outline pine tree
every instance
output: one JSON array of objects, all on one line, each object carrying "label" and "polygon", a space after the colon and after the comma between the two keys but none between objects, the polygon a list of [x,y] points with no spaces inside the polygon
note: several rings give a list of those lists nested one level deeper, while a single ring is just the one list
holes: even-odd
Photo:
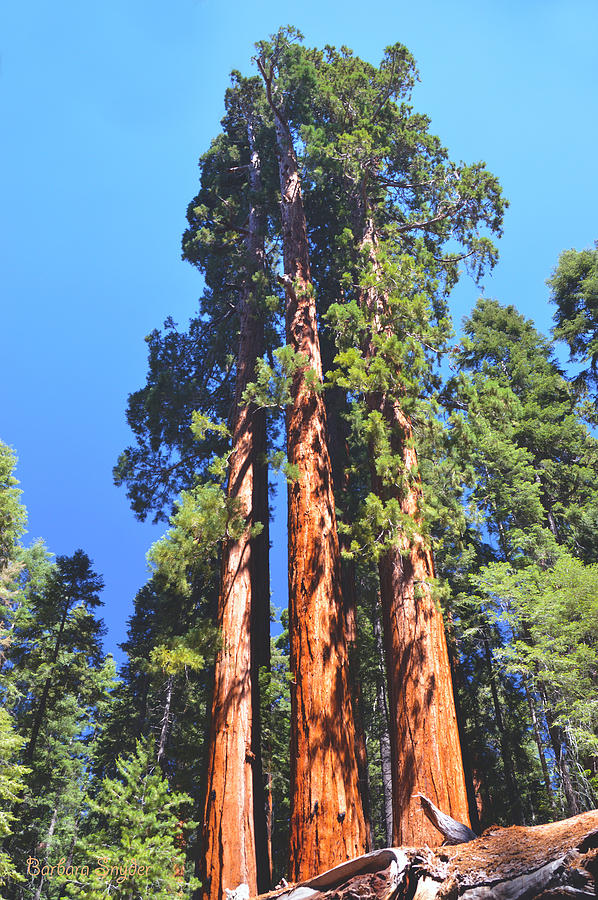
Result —
[{"label": "pine tree", "polygon": [[[0,708],[0,802],[2,806],[0,810],[0,838],[4,841],[12,834],[13,824],[17,818],[16,805],[22,801],[22,795],[26,788],[25,778],[29,774],[29,770],[17,762],[19,752],[25,740],[14,731],[14,724],[7,710]],[[4,894],[3,887],[9,880],[13,882],[25,880],[23,874],[17,870],[14,861],[5,850],[0,849],[0,889]]]},{"label": "pine tree", "polygon": [[[25,565],[20,574],[11,609],[11,639],[2,676],[3,696],[25,741],[23,759],[30,771],[14,834],[10,841],[10,852],[22,859],[35,854],[38,847],[43,861],[52,853],[68,855],[74,841],[82,812],[82,794],[88,783],[97,733],[102,727],[115,674],[112,658],[104,659],[101,649],[102,624],[95,618],[94,611],[100,603],[98,595],[102,582],[92,569],[88,557],[80,550],[71,557],[59,557],[53,566],[41,546],[22,553]],[[14,888],[11,897],[39,899],[42,890],[51,899],[56,896],[52,886],[42,880],[35,885],[30,878],[29,884]]]},{"label": "pine tree", "polygon": [[90,816],[85,835],[77,844],[75,858],[81,861],[57,871],[58,878],[62,874],[62,893],[83,900],[99,900],[107,895],[124,900],[142,896],[163,900],[173,897],[189,898],[199,882],[189,873],[185,858],[183,832],[196,824],[186,820],[186,811],[192,799],[186,795],[171,791],[157,764],[151,740],[138,741],[134,754],[119,758],[116,763],[118,777],[104,779],[96,798],[89,801]]},{"label": "pine tree", "polygon": [[474,467],[476,480],[471,499],[484,516],[498,559],[512,561],[520,555],[540,562],[543,555],[549,557],[554,543],[566,546],[587,560],[595,559],[594,529],[598,510],[598,496],[595,489],[598,443],[588,432],[577,397],[553,358],[550,344],[513,306],[503,307],[497,301],[480,300],[471,316],[464,324],[465,335],[457,355],[457,366],[471,376],[472,389],[467,388],[457,402],[468,409],[468,422],[473,431],[473,448],[470,460]]},{"label": "pine tree", "polygon": [[586,366],[576,377],[576,382],[595,392],[598,386],[598,243],[593,248],[577,251],[572,249],[565,251],[560,255],[558,265],[547,283],[551,290],[551,301],[556,304],[554,334],[556,339],[565,341],[569,348],[571,360]]},{"label": "pine tree", "polygon": [[133,512],[142,522],[151,512],[155,521],[167,521],[177,497],[182,491],[193,487],[198,477],[206,476],[213,454],[224,453],[227,443],[223,434],[211,433],[199,444],[190,429],[193,411],[200,410],[212,421],[225,421],[232,401],[232,386],[229,330],[235,328],[234,309],[215,302],[209,290],[200,299],[199,315],[192,318],[186,331],[180,330],[171,318],[166,319],[162,332],[155,328],[146,338],[148,349],[148,370],[145,386],[129,395],[126,417],[137,443],[123,450],[114,469],[115,485],[125,486]]},{"label": "pine tree", "polygon": [[500,653],[507,672],[524,681],[546,720],[546,728],[552,744],[554,773],[561,789],[561,814],[573,814],[594,807],[597,801],[598,745],[598,724],[592,699],[596,689],[596,606],[598,599],[597,565],[588,565],[561,550],[550,567],[534,565],[516,568],[505,563],[494,563],[480,570],[477,580],[502,628],[508,628],[513,637]]},{"label": "pine tree", "polygon": [[557,557],[559,544],[590,561],[595,558],[592,535],[595,512],[596,442],[581,419],[582,406],[553,358],[549,342],[512,306],[504,307],[495,301],[480,300],[465,325],[456,360],[462,374],[453,380],[445,396],[452,411],[453,451],[460,458],[462,470],[468,470],[467,517],[460,534],[444,532],[440,571],[449,579],[456,601],[453,607],[460,633],[463,703],[471,724],[486,716],[488,741],[471,725],[468,730],[474,752],[486,771],[486,815],[509,821],[529,821],[554,815],[553,781],[548,771],[552,754],[558,759],[566,742],[548,722],[555,699],[541,696],[530,681],[504,671],[505,644],[525,638],[520,632],[507,640],[504,628],[496,628],[487,601],[471,578],[491,560],[499,560],[518,570],[532,563],[549,568]]}]

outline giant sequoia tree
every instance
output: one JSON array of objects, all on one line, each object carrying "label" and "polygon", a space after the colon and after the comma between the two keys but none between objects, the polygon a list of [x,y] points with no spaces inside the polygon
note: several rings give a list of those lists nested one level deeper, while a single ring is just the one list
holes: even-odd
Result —
[{"label": "giant sequoia tree", "polygon": [[280,179],[287,340],[295,355],[287,419],[287,453],[295,475],[288,491],[289,616],[292,679],[290,875],[296,879],[307,877],[322,868],[322,864],[339,862],[366,849],[366,837],[357,766],[354,727],[348,675],[348,655],[340,588],[340,560],[325,407],[322,392],[322,366],[318,332],[316,301],[310,267],[309,248],[300,177],[289,111],[284,98],[286,68],[297,64],[297,56],[283,31],[269,44],[259,44],[257,61],[275,123]]},{"label": "giant sequoia tree", "polygon": [[[365,646],[355,626],[359,583],[370,594],[358,611],[375,633],[379,592],[384,630],[389,707],[381,685],[375,686],[381,731],[389,730],[392,768],[394,842],[436,841],[436,835],[411,800],[421,790],[448,812],[467,822],[467,802],[444,625],[434,585],[434,568],[418,455],[422,432],[434,420],[435,367],[451,335],[445,302],[464,260],[478,276],[497,256],[488,235],[500,232],[504,203],[496,179],[479,163],[469,166],[452,162],[426,119],[407,104],[416,75],[413,59],[401,44],[388,49],[379,68],[363,62],[346,49],[303,49],[293,29],[283,29],[269,41],[257,45],[258,80],[234,76],[222,132],[202,161],[202,189],[190,207],[183,254],[201,269],[207,284],[194,334],[214,333],[214,351],[207,361],[217,393],[202,390],[204,360],[192,357],[199,420],[217,419],[212,435],[221,438],[229,421],[228,478],[222,497],[192,487],[193,447],[183,436],[191,411],[184,386],[158,422],[160,386],[185,370],[178,348],[199,346],[198,341],[172,340],[163,379],[157,367],[129,410],[142,441],[121,460],[119,471],[140,511],[160,504],[186,477],[190,488],[182,507],[201,555],[209,511],[199,510],[193,527],[193,502],[208,499],[221,513],[221,573],[217,619],[222,641],[216,662],[204,823],[208,882],[203,887],[214,896],[244,880],[255,890],[267,884],[268,870],[261,792],[257,665],[268,663],[257,637],[267,633],[263,599],[267,596],[267,507],[265,499],[266,406],[284,408],[288,475],[289,631],[291,686],[290,877],[303,878],[367,849],[368,776],[364,741],[354,723],[358,685],[349,647]],[[197,446],[197,480],[210,482],[218,439]],[[238,353],[231,364],[223,334],[235,329]],[[336,509],[341,511],[346,566],[341,565]],[[155,466],[155,500],[145,472]],[[164,462],[175,451],[174,478]]]},{"label": "giant sequoia tree", "polygon": [[[238,152],[247,176],[240,185],[232,184],[228,199],[221,199],[217,209],[197,206],[193,222],[204,208],[225,234],[244,229],[237,304],[239,335],[227,496],[235,504],[234,513],[240,520],[240,527],[227,535],[223,543],[217,622],[221,633],[221,644],[216,660],[204,822],[206,873],[210,896],[217,900],[226,888],[247,882],[252,893],[269,888],[269,860],[259,722],[259,667],[268,664],[269,618],[268,537],[268,487],[266,462],[265,411],[243,401],[244,392],[255,373],[257,360],[264,351],[264,325],[258,297],[265,284],[265,211],[263,207],[261,168],[256,132],[260,124],[255,107],[256,84],[237,79],[236,89],[228,91],[226,130],[214,155],[205,162],[203,191],[213,199],[217,191],[210,179],[210,164],[216,157],[221,167],[227,155],[227,142]],[[228,264],[232,271],[234,255],[228,247]]]},{"label": "giant sequoia tree", "polygon": [[[315,103],[304,137],[320,219],[313,238],[326,279],[336,285],[336,295],[328,316],[335,324],[339,353],[336,384],[347,388],[362,408],[363,430],[370,443],[370,495],[361,517],[376,519],[379,579],[385,630],[393,764],[394,840],[400,844],[432,839],[433,831],[410,802],[419,789],[466,822],[468,813],[443,621],[433,595],[434,564],[424,524],[414,425],[421,413],[421,401],[431,382],[431,359],[442,351],[449,330],[442,300],[458,276],[457,263],[467,257],[477,274],[495,258],[495,250],[483,231],[500,231],[503,203],[496,180],[481,164],[470,166],[452,164],[438,139],[429,133],[427,120],[401,101],[409,96],[416,74],[413,60],[402,44],[389,48],[379,69],[363,62],[346,50],[305,51],[314,71]],[[332,237],[333,245],[350,251],[334,255],[324,243]],[[451,240],[451,253],[443,248]]]}]

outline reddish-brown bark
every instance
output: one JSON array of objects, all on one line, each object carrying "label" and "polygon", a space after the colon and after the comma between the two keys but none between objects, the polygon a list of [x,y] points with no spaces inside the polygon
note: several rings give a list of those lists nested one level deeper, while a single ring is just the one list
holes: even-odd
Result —
[{"label": "reddish-brown bark", "polygon": [[289,611],[291,683],[291,806],[289,875],[300,880],[365,850],[366,834],[360,795],[343,610],[340,592],[340,561],[324,403],[321,391],[322,369],[300,179],[290,128],[273,94],[272,74],[263,60],[257,62],[265,81],[269,101],[274,114],[279,154],[285,282],[287,300],[286,319],[287,342],[304,358],[303,366],[294,374],[291,390],[292,402],[287,414],[287,448],[289,462],[299,473],[288,489]]},{"label": "reddish-brown bark", "polygon": [[[371,811],[367,749],[362,717],[362,697],[357,656],[357,591],[355,563],[351,558],[341,558],[341,589],[345,619],[345,632],[349,656],[349,679],[354,717],[356,754],[359,776],[360,792],[366,827],[366,851],[371,850],[374,845]],[[349,461],[348,448],[348,426],[342,415],[347,405],[345,393],[339,387],[332,387],[326,393],[326,405],[331,463],[335,498],[337,502],[341,491],[346,494],[349,490],[347,471]],[[341,552],[349,549],[349,540],[347,536],[339,535],[339,544]],[[329,352],[331,365],[333,354]]]},{"label": "reddish-brown bark", "polygon": [[[255,365],[263,347],[263,328],[251,292],[251,271],[255,271],[263,260],[263,232],[261,211],[252,202],[246,245],[249,271],[239,304],[240,332],[234,415],[227,495],[235,500],[246,527],[241,538],[225,540],[222,552],[221,584],[218,608],[218,624],[221,635],[221,646],[216,658],[204,824],[205,875],[204,898],[221,900],[226,889],[246,882],[253,894],[270,886],[262,774],[259,747],[258,667],[265,662],[255,635],[257,628],[264,632],[264,606],[263,563],[255,559],[257,547],[263,548],[263,538],[251,536],[252,525],[267,523],[267,502],[264,509],[263,490],[264,477],[262,455],[265,447],[264,418],[252,405],[243,405],[242,395],[255,373]],[[259,159],[253,150],[250,168],[251,187],[254,192],[259,189]]]},{"label": "reddish-brown bark", "polygon": [[[432,825],[422,817],[412,799],[414,794],[422,793],[457,820],[469,824],[468,804],[455,708],[449,658],[442,614],[433,596],[434,566],[431,548],[422,531],[421,506],[422,494],[412,423],[402,410],[399,399],[382,392],[367,395],[368,408],[379,412],[387,426],[392,452],[401,459],[404,477],[400,483],[390,484],[372,468],[373,491],[384,500],[396,499],[411,524],[411,535],[400,534],[395,543],[380,556],[379,565],[388,686],[393,785],[393,844],[412,845],[437,842],[437,835]],[[373,285],[363,290],[362,300],[372,317],[372,333],[381,329],[385,303],[383,292]],[[367,221],[361,248],[368,251],[373,272],[379,271],[373,222]],[[370,344],[365,353],[374,354],[374,348]]]}]

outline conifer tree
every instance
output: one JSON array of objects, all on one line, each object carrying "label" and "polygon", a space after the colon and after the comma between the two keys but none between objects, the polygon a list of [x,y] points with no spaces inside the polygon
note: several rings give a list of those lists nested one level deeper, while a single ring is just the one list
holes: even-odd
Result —
[{"label": "conifer tree", "polygon": [[[478,274],[496,255],[483,230],[500,231],[503,203],[496,180],[480,165],[456,167],[436,138],[429,134],[427,120],[399,101],[408,96],[416,75],[412,57],[400,44],[388,49],[378,70],[354,57],[349,50],[307,51],[319,75],[314,114],[303,134],[316,192],[321,191],[320,210],[327,210],[327,225],[312,234],[322,260],[330,244],[353,251],[327,262],[327,281],[336,265],[336,301],[327,312],[336,329],[339,352],[335,383],[362,398],[361,437],[370,440],[371,490],[361,517],[369,526],[378,560],[385,628],[393,755],[395,842],[410,844],[434,839],[433,829],[412,804],[412,794],[420,789],[465,822],[467,807],[443,623],[432,594],[434,570],[429,541],[425,534],[413,421],[422,410],[421,399],[433,383],[430,360],[445,347],[448,330],[443,297],[457,278],[457,261],[469,257]],[[451,239],[461,245],[458,253],[442,251],[444,244]]]},{"label": "conifer tree", "polygon": [[[204,850],[206,870],[206,895],[217,900],[226,888],[248,883],[251,894],[266,891],[270,884],[265,795],[261,756],[259,682],[259,668],[269,664],[268,477],[266,459],[266,411],[244,400],[245,389],[255,376],[257,362],[264,351],[264,295],[267,284],[265,240],[266,226],[258,135],[260,124],[256,107],[260,100],[261,84],[236,76],[226,98],[225,132],[204,159],[202,192],[190,209],[190,228],[185,238],[186,252],[201,264],[209,281],[213,276],[214,263],[207,260],[205,254],[225,253],[224,269],[234,281],[236,264],[240,271],[237,311],[240,326],[226,496],[242,526],[226,534],[223,544],[217,620],[221,642],[215,665],[204,823]],[[240,233],[243,237],[243,253],[235,252],[235,241]],[[231,169],[240,169],[245,177],[231,178]],[[204,238],[209,227],[212,239]],[[231,166],[237,155],[239,166]]]},{"label": "conifer tree", "polygon": [[598,386],[598,242],[594,247],[580,251],[572,249],[564,251],[559,258],[558,265],[547,283],[551,289],[551,301],[556,304],[554,334],[556,339],[565,341],[569,348],[571,360],[585,366],[576,377],[576,382],[595,392]]},{"label": "conifer tree", "polygon": [[[519,821],[554,815],[553,780],[548,773],[550,757],[566,757],[566,734],[560,733],[552,711],[556,700],[535,690],[532,680],[504,673],[505,630],[494,625],[489,607],[471,578],[484,564],[496,559],[519,571],[532,564],[551,568],[562,545],[589,561],[594,560],[593,523],[595,519],[596,442],[581,419],[582,407],[553,358],[549,342],[512,306],[504,307],[495,301],[480,300],[465,324],[457,358],[460,369],[472,379],[468,384],[460,375],[450,387],[446,396],[452,409],[464,410],[465,419],[454,418],[455,450],[465,467],[470,466],[467,523],[462,541],[446,554],[452,540],[446,540],[442,566],[457,598],[455,609],[466,650],[464,664],[470,675],[464,685],[464,701],[472,720],[480,721],[482,697],[489,696],[491,712],[485,731],[497,733],[504,774],[489,778],[489,789],[495,777],[503,777],[507,791],[494,790],[493,807],[499,813]],[[478,753],[483,752],[480,732],[471,735]],[[511,641],[529,640],[523,631],[512,635]],[[563,769],[558,778],[567,782],[567,772]]]},{"label": "conifer tree", "polygon": [[[138,741],[134,754],[116,760],[117,777],[104,779],[96,798],[89,800],[90,817],[85,836],[78,842],[76,856],[80,862],[76,870],[73,865],[65,867],[62,893],[80,900],[100,900],[108,895],[117,898],[150,897],[162,900],[173,897],[190,898],[199,882],[189,873],[181,838],[181,825],[191,798],[184,794],[171,791],[157,764],[151,740]],[[193,827],[194,823],[187,820],[185,829]]]},{"label": "conifer tree", "polygon": [[[14,731],[14,724],[7,710],[0,708],[0,838],[4,842],[12,832],[14,822],[17,817],[15,805],[22,801],[22,795],[26,787],[24,779],[28,773],[28,769],[17,762],[18,753],[25,741]],[[15,882],[24,880],[23,874],[17,870],[13,861],[4,849],[0,849],[0,891],[8,880]]]},{"label": "conifer tree", "polygon": [[212,421],[226,421],[233,395],[232,360],[230,356],[230,330],[235,328],[235,308],[208,288],[199,301],[199,314],[191,319],[186,330],[180,330],[171,318],[167,318],[162,330],[154,329],[145,339],[148,346],[148,369],[145,386],[129,395],[126,417],[135,438],[135,445],[127,447],[120,455],[114,470],[115,485],[125,487],[132,511],[143,522],[151,513],[155,522],[168,521],[175,500],[182,491],[193,487],[199,477],[209,477],[208,468],[214,453],[221,454],[226,450],[226,439],[222,434],[211,432],[201,443],[196,440],[190,428],[194,411],[199,410]]},{"label": "conifer tree", "polygon": [[[262,77],[275,126],[280,180],[287,338],[294,360],[287,420],[287,457],[293,473],[288,495],[289,599],[290,662],[293,679],[291,697],[291,784],[290,877],[298,881],[365,851],[366,831],[359,786],[354,724],[348,678],[348,658],[340,584],[340,561],[325,408],[322,393],[322,367],[314,289],[310,269],[309,248],[299,169],[285,89],[288,69],[303,65],[303,86],[308,85],[310,74],[293,39],[300,36],[292,29],[282,29],[271,41],[258,44],[257,64]],[[305,99],[295,94],[294,103]]]},{"label": "conifer tree", "polygon": [[597,568],[595,564],[588,566],[565,551],[559,551],[553,564],[548,567],[533,564],[517,567],[503,563],[494,563],[482,568],[476,579],[498,621],[513,637],[502,649],[500,655],[507,672],[525,682],[547,730],[552,746],[551,763],[556,783],[560,786],[559,797],[560,813],[570,815],[594,807],[597,801],[598,743],[598,724],[592,699],[596,688],[596,638]]},{"label": "conifer tree", "polygon": [[[101,649],[102,624],[95,618],[94,611],[100,603],[101,580],[93,571],[88,557],[80,550],[71,557],[59,557],[53,566],[42,547],[35,546],[22,554],[24,567],[20,573],[11,608],[11,639],[2,676],[3,696],[25,740],[23,759],[30,771],[10,849],[13,854],[24,860],[39,848],[44,865],[50,854],[69,856],[80,823],[84,793],[91,773],[96,736],[103,724],[115,673],[112,657],[104,659]],[[28,884],[13,887],[12,898],[40,898],[42,890],[51,899],[58,895],[44,878],[35,882],[30,878]]]},{"label": "conifer tree", "polygon": [[485,518],[498,559],[512,562],[520,556],[539,562],[550,555],[554,543],[566,546],[590,562],[595,559],[594,525],[598,509],[598,497],[595,487],[598,445],[581,418],[583,411],[576,396],[553,357],[549,342],[512,306],[503,307],[497,301],[481,300],[463,326],[465,334],[456,358],[460,369],[471,376],[471,388],[465,388],[454,400],[468,410],[467,419],[473,431],[473,448],[469,460],[473,465],[476,479],[472,499]]}]

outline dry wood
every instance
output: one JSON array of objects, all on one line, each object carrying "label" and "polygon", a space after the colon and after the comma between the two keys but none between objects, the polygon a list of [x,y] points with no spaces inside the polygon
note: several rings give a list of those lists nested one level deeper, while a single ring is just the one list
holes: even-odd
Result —
[{"label": "dry wood", "polygon": [[440,810],[426,797],[422,794],[416,794],[420,801],[421,807],[425,815],[432,824],[443,835],[445,844],[453,845],[464,843],[474,840],[477,836],[472,829],[444,813]]},{"label": "dry wood", "polygon": [[432,849],[427,846],[415,848],[392,848],[376,851],[347,862],[298,885],[265,895],[270,900],[373,900],[532,900],[564,900],[568,898],[588,900],[597,896],[598,862],[598,809],[562,821],[533,827],[515,826],[507,828],[493,827],[476,839],[463,844]]}]

